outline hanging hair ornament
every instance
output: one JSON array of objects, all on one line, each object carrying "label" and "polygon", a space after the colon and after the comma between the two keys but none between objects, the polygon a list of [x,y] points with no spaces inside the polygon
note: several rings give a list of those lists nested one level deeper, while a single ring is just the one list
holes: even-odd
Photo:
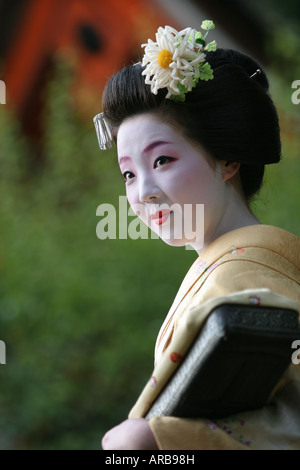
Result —
[{"label": "hanging hair ornament", "polygon": [[113,138],[112,135],[112,131],[110,126],[108,122],[105,118],[103,112],[98,114],[93,118],[93,120],[95,127],[98,140],[99,146],[101,150],[106,150],[112,147]]},{"label": "hanging hair ornament", "polygon": [[209,31],[215,28],[213,21],[209,20],[202,21],[201,29],[207,32],[203,35],[202,33],[191,28],[187,28],[179,32],[170,26],[164,28],[160,27],[156,34],[156,42],[149,39],[147,44],[141,44],[145,49],[145,53],[141,64],[145,67],[142,73],[145,77],[145,83],[151,86],[151,90],[153,94],[157,94],[159,89],[167,88],[168,92],[165,98],[184,102],[186,93],[190,91],[195,87],[199,80],[209,80],[213,79],[213,71],[209,63],[205,62],[205,51],[215,51],[217,46],[216,40],[206,44],[205,40]]}]

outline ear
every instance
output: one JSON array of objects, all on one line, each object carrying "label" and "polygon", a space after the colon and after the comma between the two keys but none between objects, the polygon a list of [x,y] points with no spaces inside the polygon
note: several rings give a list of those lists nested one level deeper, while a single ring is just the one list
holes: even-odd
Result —
[{"label": "ear", "polygon": [[223,161],[222,164],[222,176],[224,181],[226,181],[232,178],[238,172],[240,167],[240,163],[236,162],[231,162]]}]

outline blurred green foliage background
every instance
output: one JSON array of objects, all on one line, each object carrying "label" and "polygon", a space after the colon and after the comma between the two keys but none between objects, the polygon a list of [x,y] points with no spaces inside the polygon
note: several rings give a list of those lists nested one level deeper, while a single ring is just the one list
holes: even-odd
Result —
[{"label": "blurred green foliage background", "polygon": [[[58,61],[56,74],[47,91],[47,104],[43,117],[45,133],[43,159],[37,164],[32,158],[30,145],[22,134],[17,122],[4,105],[0,107],[0,339],[5,341],[7,349],[6,365],[0,366],[0,449],[99,449],[102,436],[107,429],[124,419],[152,371],[154,342],[160,326],[184,275],[196,256],[195,252],[166,246],[159,240],[99,240],[96,236],[96,208],[102,203],[118,204],[119,195],[125,195],[125,188],[117,165],[114,151],[101,153],[98,149],[92,120],[86,124],[77,113],[69,93],[72,71]],[[300,193],[299,176],[299,143],[287,133],[283,138],[283,159],[281,163],[267,167],[264,188],[253,204],[253,209],[263,223],[277,225],[300,235],[299,208]],[[290,82],[282,84],[283,78],[271,70],[271,90],[284,122],[299,126],[299,107],[292,104]]]},{"label": "blurred green foliage background", "polygon": [[0,448],[57,448],[100,448],[101,437],[108,428],[125,418],[152,369],[154,341],[161,322],[178,287],[184,272],[195,257],[194,253],[184,250],[174,251],[158,240],[99,240],[96,236],[96,207],[102,203],[114,204],[117,209],[119,195],[125,195],[124,184],[113,153],[99,151],[92,121],[85,125],[73,108],[69,92],[72,73],[62,64],[58,64],[56,77],[51,84],[44,117],[46,133],[43,160],[39,165],[33,164],[28,144],[22,135],[17,123],[4,107],[0,108],[0,201],[1,232],[0,239],[0,332],[7,349],[6,365],[0,366]]}]

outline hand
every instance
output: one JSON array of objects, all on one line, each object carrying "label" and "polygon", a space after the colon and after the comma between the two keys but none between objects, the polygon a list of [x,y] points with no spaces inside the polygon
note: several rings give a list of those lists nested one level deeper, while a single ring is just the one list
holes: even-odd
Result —
[{"label": "hand", "polygon": [[102,440],[102,446],[103,450],[158,450],[158,448],[152,432],[147,420],[142,418],[137,418],[135,419],[127,419],[117,426],[108,431],[104,436]]}]

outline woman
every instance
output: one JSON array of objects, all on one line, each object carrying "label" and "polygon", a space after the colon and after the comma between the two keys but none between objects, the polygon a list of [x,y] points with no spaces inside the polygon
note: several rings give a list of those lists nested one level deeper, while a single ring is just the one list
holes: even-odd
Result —
[{"label": "woman", "polygon": [[[145,48],[143,63],[127,67],[112,77],[106,87],[103,98],[103,113],[96,120],[103,148],[110,144],[110,138],[116,141],[120,168],[125,181],[128,200],[136,214],[167,243],[176,246],[192,245],[199,256],[186,276],[158,336],[155,352],[155,364],[157,369],[166,359],[166,352],[173,341],[180,323],[190,316],[202,318],[206,303],[212,300],[241,293],[248,289],[268,289],[273,293],[285,296],[294,308],[299,308],[299,238],[279,228],[261,225],[250,209],[249,202],[261,187],[265,165],[278,162],[282,156],[277,113],[268,92],[268,81],[266,75],[254,60],[236,51],[217,49],[214,42],[206,44],[206,36],[190,28],[179,32],[169,27],[158,29],[155,42],[149,41]],[[153,386],[149,381],[127,420],[106,433],[102,442],[103,449],[195,449],[300,448],[300,367],[292,363],[274,394],[272,401],[262,409],[231,417],[226,420],[185,419],[173,417],[144,418],[154,397]],[[204,204],[204,224],[197,222],[197,209]],[[201,28],[207,32],[215,27],[211,21],[204,21]],[[192,221],[188,230],[184,229],[187,216]],[[256,301],[267,302],[271,295],[263,296]]]}]

